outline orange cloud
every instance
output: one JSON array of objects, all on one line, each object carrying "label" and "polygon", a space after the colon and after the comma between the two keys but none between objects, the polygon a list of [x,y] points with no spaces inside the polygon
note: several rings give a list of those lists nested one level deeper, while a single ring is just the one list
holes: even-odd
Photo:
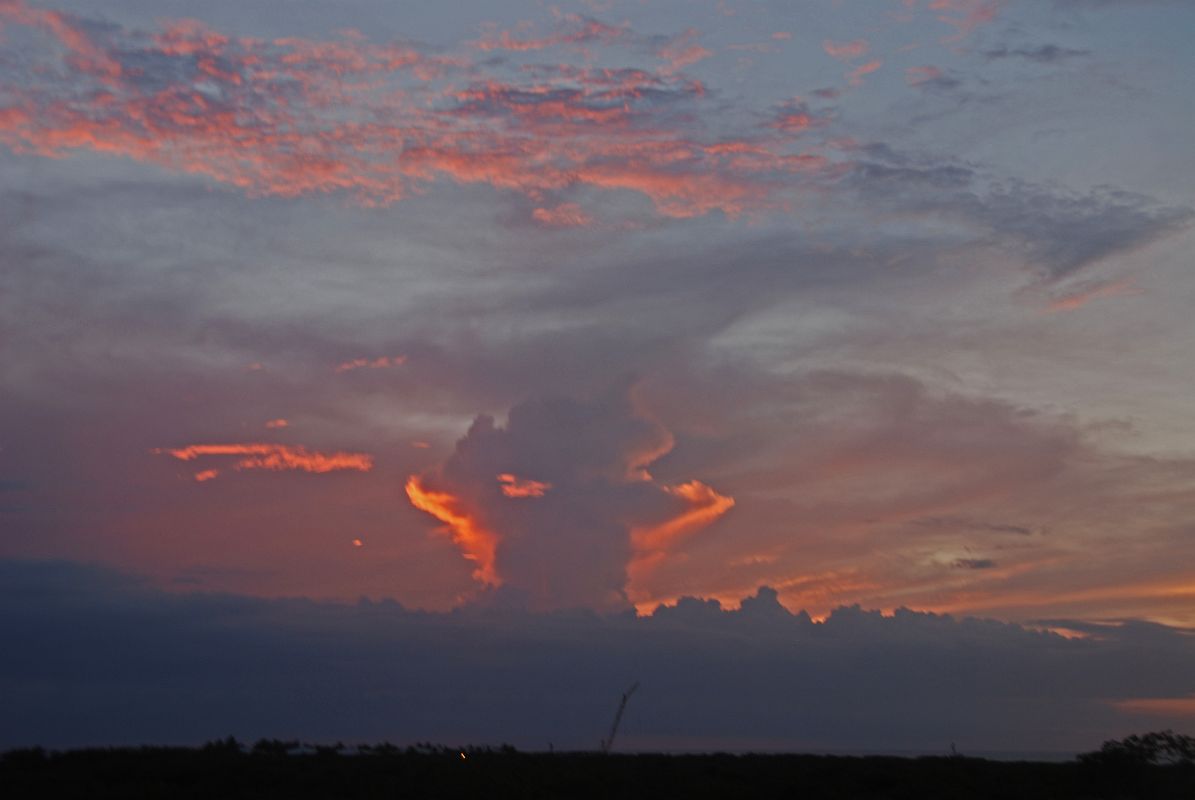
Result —
[{"label": "orange cloud", "polygon": [[1101,282],[1085,285],[1071,292],[1051,300],[1048,309],[1053,312],[1066,311],[1074,311],[1097,299],[1125,295],[1139,295],[1145,291],[1128,280],[1112,282]]},{"label": "orange cloud", "polygon": [[343,362],[334,367],[335,373],[342,373],[363,368],[378,369],[402,366],[408,360],[404,354],[391,357],[383,356],[372,359],[362,357]]},{"label": "orange cloud", "polygon": [[1195,719],[1195,697],[1180,697],[1178,698],[1153,698],[1131,699],[1114,701],[1113,705],[1119,710],[1129,713]]},{"label": "orange cloud", "polygon": [[477,564],[473,574],[474,579],[488,586],[500,586],[502,581],[495,568],[495,561],[498,536],[483,526],[465,506],[461,499],[447,492],[439,492],[427,489],[418,476],[410,476],[405,487],[406,493],[413,506],[444,522],[451,540],[462,552],[465,558]]},{"label": "orange cloud", "polygon": [[289,427],[289,421],[281,417],[276,419],[269,420],[265,423],[265,427],[269,429],[279,429]]},{"label": "orange cloud", "polygon": [[659,524],[632,528],[631,534],[633,557],[628,566],[628,593],[639,607],[647,600],[648,594],[643,585],[655,568],[665,561],[670,551],[683,540],[711,524],[735,505],[735,498],[721,494],[702,482],[694,480],[679,485],[660,487],[667,493],[685,502],[688,506],[671,518]]},{"label": "orange cloud", "polygon": [[194,478],[196,482],[205,482],[216,478],[219,474],[219,470],[215,469],[208,469],[195,473]]},{"label": "orange cloud", "polygon": [[239,456],[235,469],[260,469],[272,471],[286,471],[291,470],[319,473],[346,470],[368,472],[373,466],[372,456],[364,453],[337,452],[327,453],[308,451],[304,447],[261,443],[236,443],[232,444],[201,444],[172,449],[157,449],[151,452],[158,454],[164,453],[183,461],[189,461],[206,456]]},{"label": "orange cloud", "polygon": [[512,474],[502,473],[496,477],[501,486],[503,495],[510,498],[542,497],[553,485],[549,483],[527,479],[521,479]]},{"label": "orange cloud", "polygon": [[840,60],[849,61],[860,57],[864,55],[869,51],[870,45],[866,40],[861,39],[853,41],[838,43],[827,39],[823,43],[823,48],[828,55]]}]

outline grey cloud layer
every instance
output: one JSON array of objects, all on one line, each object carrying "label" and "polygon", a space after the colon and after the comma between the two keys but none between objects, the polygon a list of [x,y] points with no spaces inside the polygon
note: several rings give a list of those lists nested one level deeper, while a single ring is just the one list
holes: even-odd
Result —
[{"label": "grey cloud layer", "polygon": [[443,616],[409,612],[390,602],[339,606],[292,600],[263,601],[228,595],[165,595],[118,574],[67,563],[0,562],[0,632],[7,655],[0,663],[0,696],[9,711],[0,722],[0,746],[192,742],[218,737],[296,736],[315,739],[512,743],[526,748],[593,748],[605,727],[614,701],[632,679],[642,682],[624,721],[625,747],[649,749],[762,749],[803,747],[945,752],[953,741],[966,752],[1005,747],[1015,739],[1021,751],[1093,749],[1103,739],[1159,721],[1118,712],[1109,701],[1191,693],[1195,640],[1185,632],[1154,625],[1088,626],[1097,636],[1079,642],[996,622],[898,611],[892,618],[850,607],[837,610],[823,625],[785,611],[765,589],[732,614],[692,598],[647,618],[464,610]]}]

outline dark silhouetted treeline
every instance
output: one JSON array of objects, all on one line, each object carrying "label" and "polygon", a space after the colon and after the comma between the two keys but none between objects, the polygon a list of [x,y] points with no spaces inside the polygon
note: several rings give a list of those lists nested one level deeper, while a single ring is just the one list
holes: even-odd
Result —
[{"label": "dark silhouetted treeline", "polygon": [[6,799],[64,797],[85,799],[196,798],[300,800],[304,798],[647,798],[848,798],[852,800],[996,798],[1015,800],[1078,798],[1126,798],[1160,800],[1195,798],[1195,741],[1166,732],[1106,743],[1102,749],[1066,763],[1002,762],[956,756],[915,758],[794,755],[600,755],[592,753],[523,753],[508,747],[452,749],[428,744],[402,748],[388,744],[348,748],[264,739],[249,748],[229,738],[196,748],[153,747],[49,752],[39,749],[15,750],[0,756],[0,796]]}]

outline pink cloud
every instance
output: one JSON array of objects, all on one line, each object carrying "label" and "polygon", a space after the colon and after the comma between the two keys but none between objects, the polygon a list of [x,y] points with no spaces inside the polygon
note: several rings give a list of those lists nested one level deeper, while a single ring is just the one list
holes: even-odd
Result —
[{"label": "pink cloud", "polygon": [[359,369],[382,369],[402,366],[408,360],[404,354],[394,356],[382,356],[374,358],[359,357],[337,364],[334,368],[334,373],[343,373]]},{"label": "pink cloud", "polygon": [[1007,0],[931,0],[928,6],[929,10],[941,12],[938,17],[940,21],[956,28],[958,33],[949,40],[959,40],[969,35],[977,28],[994,21]]},{"label": "pink cloud", "polygon": [[934,65],[908,67],[906,70],[906,83],[911,86],[916,86],[939,79],[943,74],[941,69]]},{"label": "pink cloud", "polygon": [[852,41],[839,43],[829,40],[823,41],[823,48],[828,55],[840,60],[849,61],[863,56],[869,51],[870,45],[866,40],[861,39]]},{"label": "pink cloud", "polygon": [[526,32],[530,25],[524,24],[514,31],[498,30],[492,26],[487,29],[482,38],[473,43],[476,48],[483,51],[501,50],[516,51],[536,51],[561,46],[578,46],[591,43],[612,44],[630,36],[631,32],[628,27],[610,25],[589,17],[575,14],[561,14],[558,18],[557,31],[543,37],[526,36]]},{"label": "pink cloud", "polygon": [[772,120],[766,124],[770,127],[791,134],[798,134],[823,125],[829,121],[826,117],[815,115],[801,99],[797,98],[780,105]]},{"label": "pink cloud", "polygon": [[875,72],[880,69],[883,63],[881,60],[874,60],[861,65],[848,73],[846,77],[851,86],[859,86],[863,84],[863,79],[865,76]]},{"label": "pink cloud", "polygon": [[535,208],[532,214],[533,219],[542,226],[555,228],[582,227],[592,224],[593,220],[580,206],[574,203],[564,203],[551,208]]},{"label": "pink cloud", "polygon": [[711,56],[712,52],[695,42],[699,32],[691,28],[670,39],[656,49],[656,55],[665,63],[661,71],[665,74],[673,74],[688,66]]},{"label": "pink cloud", "polygon": [[[543,63],[514,69],[451,55],[429,54],[407,44],[378,44],[353,31],[325,41],[291,37],[268,40],[228,35],[191,20],[166,21],[148,34],[114,26],[85,25],[79,18],[11,2],[0,7],[0,19],[44,33],[50,45],[38,52],[23,81],[5,87],[9,104],[0,110],[0,142],[20,153],[60,159],[84,149],[201,176],[253,196],[347,193],[366,206],[393,204],[439,180],[522,193],[540,204],[544,194],[577,185],[645,194],[662,216],[691,217],[719,211],[731,216],[781,203],[773,199],[782,182],[762,168],[766,163],[789,175],[808,173],[817,157],[789,150],[791,140],[760,140],[756,157],[727,158],[710,150],[701,133],[717,122],[702,105],[706,87],[678,73],[709,55],[691,28],[652,47],[663,64],[655,70]],[[575,46],[647,41],[624,28],[563,14],[551,41]],[[536,221],[549,225],[580,218],[543,205]],[[536,40],[494,34],[482,40],[527,47]],[[154,63],[162,80],[147,80],[144,63]]]}]

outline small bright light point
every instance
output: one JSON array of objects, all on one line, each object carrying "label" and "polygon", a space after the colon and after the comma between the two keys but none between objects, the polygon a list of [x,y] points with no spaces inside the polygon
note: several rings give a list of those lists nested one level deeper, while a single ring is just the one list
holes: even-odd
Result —
[{"label": "small bright light point", "polygon": [[354,538],[352,541],[353,546],[359,548],[363,546],[363,540],[359,538]]}]

